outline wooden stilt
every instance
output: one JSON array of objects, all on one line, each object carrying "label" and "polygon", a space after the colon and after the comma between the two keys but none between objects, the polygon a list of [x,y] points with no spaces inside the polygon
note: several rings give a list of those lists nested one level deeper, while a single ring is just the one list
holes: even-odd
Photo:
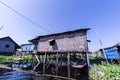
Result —
[{"label": "wooden stilt", "polygon": [[32,53],[32,69],[34,66],[34,55]]},{"label": "wooden stilt", "polygon": [[44,58],[45,54],[42,55],[43,62],[44,62]]},{"label": "wooden stilt", "polygon": [[41,63],[41,55],[38,55],[38,59],[40,60]]},{"label": "wooden stilt", "polygon": [[86,55],[88,67],[90,67],[89,55],[89,53],[86,53]]},{"label": "wooden stilt", "polygon": [[36,59],[38,62],[39,64],[40,62],[40,61],[38,57],[38,55],[34,54],[36,55],[34,55]]},{"label": "wooden stilt", "polygon": [[68,72],[68,76],[70,79],[70,53],[68,53],[67,57],[68,59],[67,60]]},{"label": "wooden stilt", "polygon": [[35,54],[34,57],[37,61],[38,62],[37,65],[34,66],[33,70],[37,70],[35,69],[39,66],[40,62],[40,59],[39,61],[38,55]]},{"label": "wooden stilt", "polygon": [[62,53],[61,55],[60,61],[61,65],[59,66],[62,66]]},{"label": "wooden stilt", "polygon": [[85,56],[88,68],[90,66],[89,55],[88,53],[85,53]]},{"label": "wooden stilt", "polygon": [[56,57],[56,65],[55,63],[56,69],[56,74],[55,72],[56,76],[58,72],[58,64],[59,54],[57,52]]},{"label": "wooden stilt", "polygon": [[89,71],[88,67],[89,69],[89,64],[88,53],[85,53],[86,63],[87,61],[87,68],[86,75],[89,79]]},{"label": "wooden stilt", "polygon": [[34,66],[33,70],[37,70],[35,69],[39,66],[40,62],[38,63],[36,63],[38,64]]},{"label": "wooden stilt", "polygon": [[45,52],[43,65],[43,74],[45,74],[45,69],[46,59],[47,53]]},{"label": "wooden stilt", "polygon": [[48,61],[50,61],[50,53],[48,56]]}]

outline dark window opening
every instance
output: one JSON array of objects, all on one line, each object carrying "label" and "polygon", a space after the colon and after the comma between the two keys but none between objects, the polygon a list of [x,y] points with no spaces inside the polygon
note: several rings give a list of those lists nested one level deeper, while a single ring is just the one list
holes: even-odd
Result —
[{"label": "dark window opening", "polygon": [[9,48],[11,46],[8,44],[4,47]]},{"label": "dark window opening", "polygon": [[55,45],[55,40],[51,40],[53,41],[50,41],[50,44],[51,46]]}]

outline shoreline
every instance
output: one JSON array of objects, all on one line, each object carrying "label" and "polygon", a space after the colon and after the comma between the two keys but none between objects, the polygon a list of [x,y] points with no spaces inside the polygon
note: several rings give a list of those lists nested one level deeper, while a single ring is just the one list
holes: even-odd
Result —
[{"label": "shoreline", "polygon": [[7,72],[19,70],[20,69],[14,68],[7,67],[3,66],[0,66],[0,75],[2,75]]}]

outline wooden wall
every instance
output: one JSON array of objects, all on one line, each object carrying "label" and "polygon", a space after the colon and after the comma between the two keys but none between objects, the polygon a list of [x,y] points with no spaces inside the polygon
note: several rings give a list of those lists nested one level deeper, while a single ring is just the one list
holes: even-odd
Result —
[{"label": "wooden wall", "polygon": [[15,53],[16,49],[15,51],[15,44],[8,38],[6,39],[0,40],[0,53]]},{"label": "wooden wall", "polygon": [[[41,38],[40,39],[38,45],[38,50],[37,48],[38,52],[43,51],[69,51],[67,52],[72,51],[79,51],[84,52],[82,51],[87,51],[87,44],[86,31],[82,31],[80,32],[75,32],[77,33],[73,32],[75,33],[71,33],[56,35],[57,36],[53,35],[55,36],[49,36]],[[55,40],[55,45],[50,45],[50,42],[53,40]]]}]

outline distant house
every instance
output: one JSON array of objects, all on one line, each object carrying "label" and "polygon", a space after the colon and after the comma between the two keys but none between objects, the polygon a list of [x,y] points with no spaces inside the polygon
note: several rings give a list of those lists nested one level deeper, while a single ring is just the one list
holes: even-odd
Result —
[{"label": "distant house", "polygon": [[32,52],[37,49],[37,45],[35,44],[23,44],[21,45],[22,51],[23,52]]},{"label": "distant house", "polygon": [[37,50],[37,44],[33,44],[31,43],[29,44],[22,44],[20,49],[19,49],[17,54],[20,55],[27,55],[32,53]]},{"label": "distant house", "polygon": [[20,48],[20,46],[13,40],[9,37],[2,37],[4,38],[0,38],[0,54],[3,55],[12,55],[16,54],[17,47],[18,48]]},{"label": "distant house", "polygon": [[36,44],[38,44],[37,51],[40,52],[84,52],[88,51],[87,38],[87,31],[90,29],[88,28],[84,29],[79,29],[77,30],[64,32],[60,33],[52,34],[41,36],[36,37],[35,39],[30,40],[28,41]]},{"label": "distant house", "polygon": [[113,46],[102,49],[101,49],[97,52],[99,52],[99,55],[100,53],[103,58],[112,59],[120,59],[120,43],[117,44]]}]

